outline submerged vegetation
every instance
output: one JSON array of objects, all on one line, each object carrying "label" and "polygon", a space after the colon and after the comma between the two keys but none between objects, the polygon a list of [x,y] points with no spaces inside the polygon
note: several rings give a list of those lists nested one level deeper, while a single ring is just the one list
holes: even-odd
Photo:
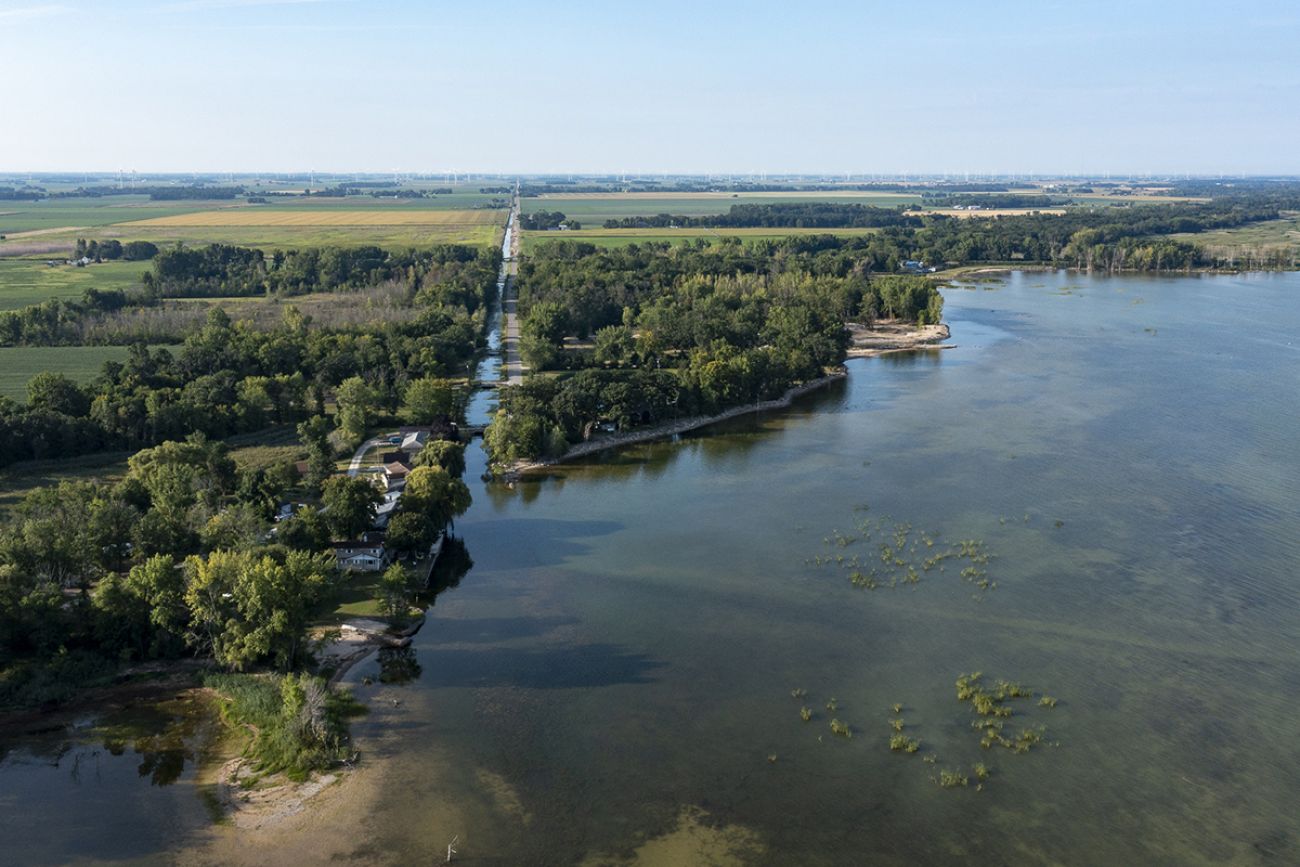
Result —
[{"label": "submerged vegetation", "polygon": [[[817,568],[837,569],[847,573],[850,584],[860,589],[872,590],[919,584],[923,576],[935,571],[945,572],[945,562],[966,563],[959,573],[961,578],[982,592],[997,588],[996,581],[989,578],[987,567],[993,557],[982,540],[969,539],[940,545],[938,532],[915,531],[910,523],[898,522],[888,517],[878,519],[862,516],[855,519],[852,530],[846,533],[836,529],[823,539],[824,545],[838,553],[815,556],[805,562]],[[842,553],[848,548],[854,548],[854,553]]]}]

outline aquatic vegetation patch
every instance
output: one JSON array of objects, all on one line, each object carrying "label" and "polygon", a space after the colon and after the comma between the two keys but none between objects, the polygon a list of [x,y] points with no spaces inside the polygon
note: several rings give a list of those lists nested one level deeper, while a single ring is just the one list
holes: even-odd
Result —
[{"label": "aquatic vegetation patch", "polygon": [[[989,577],[987,567],[993,557],[982,540],[968,539],[945,545],[938,544],[939,532],[916,531],[912,524],[886,517],[875,519],[859,514],[850,533],[836,529],[823,538],[823,544],[832,552],[814,556],[805,562],[816,568],[836,569],[846,573],[851,585],[860,589],[872,590],[920,584],[924,575],[934,571],[945,572],[945,563],[964,564],[958,573],[962,579],[982,591],[995,590],[996,582]],[[865,512],[868,506],[857,506],[854,511]],[[843,553],[853,547],[855,553]]]}]

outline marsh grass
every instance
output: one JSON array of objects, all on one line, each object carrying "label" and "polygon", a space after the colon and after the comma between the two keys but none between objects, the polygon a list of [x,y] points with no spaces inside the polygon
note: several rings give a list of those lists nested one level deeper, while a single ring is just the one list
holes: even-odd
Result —
[{"label": "marsh grass", "polygon": [[[869,590],[919,584],[925,574],[937,570],[943,573],[945,560],[966,561],[958,576],[981,591],[996,589],[996,582],[989,578],[987,567],[993,557],[982,540],[968,539],[936,548],[939,532],[916,531],[911,523],[896,521],[887,516],[875,520],[860,514],[856,517],[851,532],[835,529],[823,539],[823,544],[834,551],[809,557],[804,563],[815,568],[835,568],[845,572],[852,587]],[[864,552],[850,555],[840,552],[859,544],[874,547],[874,555]],[[858,506],[854,512],[866,512],[867,506]]]}]

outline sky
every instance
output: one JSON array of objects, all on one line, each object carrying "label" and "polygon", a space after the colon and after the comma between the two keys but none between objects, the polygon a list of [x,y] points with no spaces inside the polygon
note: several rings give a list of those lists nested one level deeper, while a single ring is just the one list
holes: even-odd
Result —
[{"label": "sky", "polygon": [[207,171],[771,173],[1300,174],[1300,0],[1027,2],[988,0],[748,0],[537,2],[465,0],[0,0],[0,171]]}]

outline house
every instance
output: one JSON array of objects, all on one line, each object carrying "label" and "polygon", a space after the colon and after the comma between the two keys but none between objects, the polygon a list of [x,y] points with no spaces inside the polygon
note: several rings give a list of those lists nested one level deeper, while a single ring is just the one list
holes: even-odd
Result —
[{"label": "house", "polygon": [[404,482],[412,468],[409,464],[401,462],[384,463],[383,470],[384,477],[390,489],[396,482]]},{"label": "house", "polygon": [[332,545],[337,567],[342,570],[351,571],[379,571],[387,567],[391,559],[383,543],[384,534],[379,532],[366,532],[360,539],[336,542]]},{"label": "house", "polygon": [[393,490],[387,491],[384,495],[384,501],[377,507],[375,519],[373,525],[376,529],[385,529],[395,511],[401,495],[401,489],[404,483]]},{"label": "house", "polygon": [[390,463],[400,463],[411,466],[411,455],[407,452],[403,450],[396,450],[396,451],[381,453],[380,458],[380,463],[386,465]]},{"label": "house", "polygon": [[278,509],[273,520],[277,523],[292,517],[298,512],[308,507],[306,503],[285,502],[279,505]]}]

